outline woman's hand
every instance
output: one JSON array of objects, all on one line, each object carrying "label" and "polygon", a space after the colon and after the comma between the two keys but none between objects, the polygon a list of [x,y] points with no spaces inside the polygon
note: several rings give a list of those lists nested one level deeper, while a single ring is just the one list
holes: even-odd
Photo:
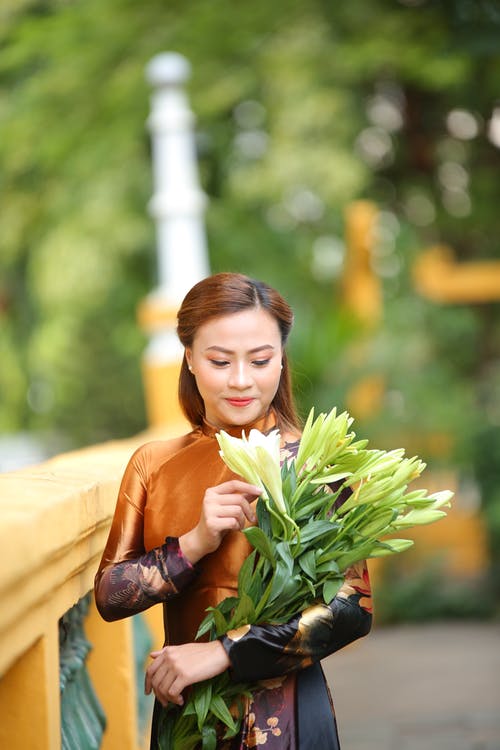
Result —
[{"label": "woman's hand", "polygon": [[146,672],[145,681],[145,693],[150,694],[152,690],[160,703],[165,707],[170,701],[182,707],[183,703],[182,691],[188,686],[206,679],[209,679],[223,672],[230,664],[229,658],[220,642],[216,641],[197,643],[189,643],[176,646],[167,646],[158,651],[150,653],[153,660]]},{"label": "woman's hand", "polygon": [[231,480],[214,487],[207,489],[204,496],[200,518],[196,527],[179,538],[179,545],[184,556],[193,564],[207,554],[216,550],[228,531],[243,529],[247,520],[251,523],[255,523],[255,513],[249,504],[263,492],[260,488],[239,480]]}]

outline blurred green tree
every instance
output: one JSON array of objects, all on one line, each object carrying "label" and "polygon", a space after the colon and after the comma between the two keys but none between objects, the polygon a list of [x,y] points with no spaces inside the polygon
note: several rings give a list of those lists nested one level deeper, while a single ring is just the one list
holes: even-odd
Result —
[{"label": "blurred green tree", "polygon": [[[142,0],[26,0],[3,4],[0,37],[0,152],[3,217],[0,241],[0,430],[56,428],[79,444],[132,433],[145,425],[139,362],[145,341],[135,322],[135,305],[154,285],[154,231],[145,209],[152,190],[148,133],[145,128],[149,95],[142,71],[156,52],[173,49],[186,55],[194,67],[189,93],[198,119],[198,145],[203,184],[211,200],[207,218],[213,270],[239,270],[268,280],[292,300],[299,322],[291,343],[300,402],[305,410],[314,402],[321,408],[344,403],[353,378],[382,373],[387,385],[382,420],[376,416],[366,427],[388,439],[397,432],[448,432],[456,440],[471,434],[479,417],[498,423],[500,407],[495,399],[500,344],[498,304],[441,308],[415,295],[410,267],[421,248],[440,240],[452,244],[461,260],[498,256],[499,219],[496,190],[500,152],[497,43],[500,19],[496,4],[487,0],[352,0],[348,3],[302,0],[233,4],[223,0]],[[347,202],[358,197],[374,199],[383,211],[372,261],[384,289],[384,324],[370,336],[337,305],[345,250],[343,210]]]}]

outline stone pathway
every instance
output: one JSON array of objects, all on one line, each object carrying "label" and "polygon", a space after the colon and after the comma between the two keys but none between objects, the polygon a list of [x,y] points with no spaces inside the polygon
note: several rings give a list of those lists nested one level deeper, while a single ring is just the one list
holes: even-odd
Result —
[{"label": "stone pathway", "polygon": [[323,664],[332,692],[337,714],[342,750],[500,750],[500,623],[442,623],[374,628],[369,636],[329,657]]}]

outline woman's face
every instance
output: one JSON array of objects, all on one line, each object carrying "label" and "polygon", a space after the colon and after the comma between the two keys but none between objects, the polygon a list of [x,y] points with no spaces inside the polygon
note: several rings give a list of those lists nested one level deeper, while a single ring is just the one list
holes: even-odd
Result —
[{"label": "woman's face", "polygon": [[261,308],[252,308],[244,311],[215,318],[200,326],[193,341],[192,347],[186,349],[186,357],[205,405],[206,420],[219,429],[234,425],[245,425],[258,419],[266,414],[277,390],[281,374],[282,350],[280,331],[275,319]]}]

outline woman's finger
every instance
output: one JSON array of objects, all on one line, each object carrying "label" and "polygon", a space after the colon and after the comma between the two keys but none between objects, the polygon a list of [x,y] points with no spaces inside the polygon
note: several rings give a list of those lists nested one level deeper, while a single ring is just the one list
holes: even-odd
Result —
[{"label": "woman's finger", "polygon": [[151,683],[152,689],[155,695],[162,704],[165,705],[170,701],[178,703],[178,696],[170,697],[172,684],[176,678],[176,672],[166,660],[162,660],[162,662],[153,676],[152,674]]},{"label": "woman's finger", "polygon": [[218,495],[232,494],[237,493],[242,495],[246,495],[252,498],[255,498],[262,494],[262,488],[239,480],[231,480],[207,489],[207,493],[213,492]]},{"label": "woman's finger", "polygon": [[256,522],[255,513],[247,499],[239,494],[225,494],[213,498],[209,498],[205,510],[209,513],[225,516],[236,513],[242,513],[251,522]]},{"label": "woman's finger", "polygon": [[152,679],[154,675],[158,669],[162,661],[157,657],[160,657],[162,652],[158,651],[159,652],[153,652],[149,655],[155,660],[147,667],[145,674],[145,694],[150,695],[152,688]]},{"label": "woman's finger", "polygon": [[168,694],[168,700],[180,706],[184,704],[182,693],[186,686],[185,682],[180,677],[176,677],[169,687]]}]

